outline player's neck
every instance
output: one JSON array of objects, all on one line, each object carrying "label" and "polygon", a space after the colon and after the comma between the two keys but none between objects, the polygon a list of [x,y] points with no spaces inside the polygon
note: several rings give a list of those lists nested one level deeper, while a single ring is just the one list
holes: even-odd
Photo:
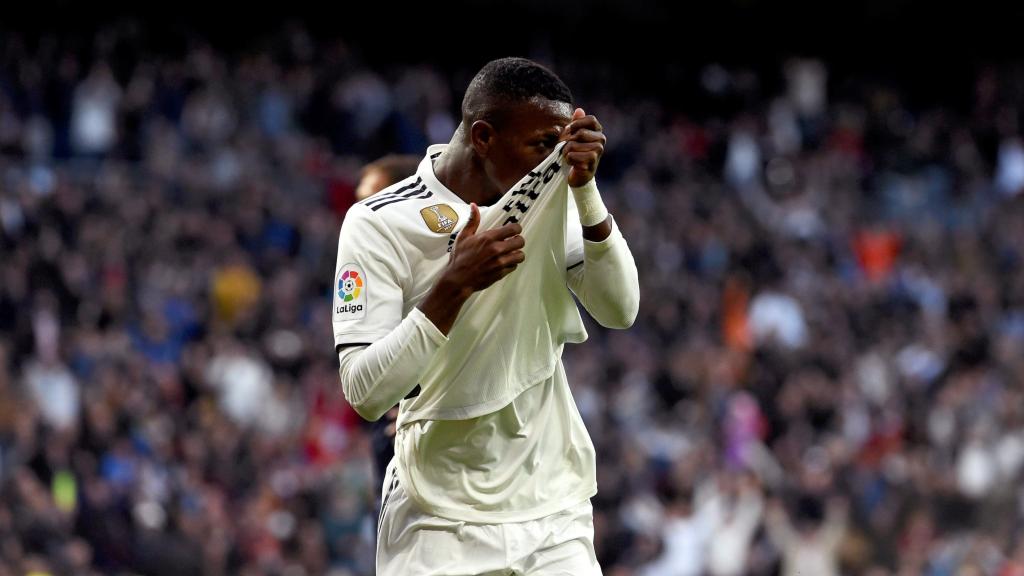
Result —
[{"label": "player's neck", "polygon": [[479,161],[474,155],[472,150],[453,141],[434,162],[433,167],[435,175],[439,182],[467,203],[474,202],[479,205],[486,206],[491,204],[501,197],[503,191],[497,189],[487,177],[482,166]]}]

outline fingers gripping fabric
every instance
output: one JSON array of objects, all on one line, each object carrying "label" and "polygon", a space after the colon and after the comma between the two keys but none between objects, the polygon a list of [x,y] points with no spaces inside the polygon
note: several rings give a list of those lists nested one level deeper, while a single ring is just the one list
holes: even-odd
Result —
[{"label": "fingers gripping fabric", "polygon": [[565,243],[568,203],[567,167],[561,155],[564,143],[492,205],[481,208],[480,232],[511,223],[521,224],[526,260],[512,273],[485,290],[474,293],[462,308],[458,319],[422,376],[420,396],[403,401],[401,424],[423,419],[445,420],[473,418],[493,411],[505,405],[527,388],[549,377],[554,372],[560,346],[566,342],[583,342],[587,336],[578,310],[566,285]]}]

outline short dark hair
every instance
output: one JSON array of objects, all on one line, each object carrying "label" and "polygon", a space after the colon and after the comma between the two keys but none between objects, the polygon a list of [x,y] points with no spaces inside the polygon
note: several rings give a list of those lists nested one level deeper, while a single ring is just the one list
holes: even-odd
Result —
[{"label": "short dark hair", "polygon": [[538,97],[544,99],[572,104],[573,100],[571,92],[565,83],[552,71],[540,64],[529,59],[516,57],[508,57],[489,61],[474,77],[467,88],[462,104],[462,115],[464,121],[486,120],[493,123],[500,121],[501,111],[509,104],[525,102]]}]

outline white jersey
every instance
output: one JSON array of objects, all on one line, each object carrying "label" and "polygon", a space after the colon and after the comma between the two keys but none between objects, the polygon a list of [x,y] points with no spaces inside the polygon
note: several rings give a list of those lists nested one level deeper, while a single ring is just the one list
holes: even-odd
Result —
[{"label": "white jersey", "polygon": [[[448,338],[420,374],[421,393],[403,405],[398,426],[417,420],[463,420],[487,414],[505,406],[526,389],[548,379],[554,373],[562,345],[567,342],[580,343],[587,337],[579,311],[566,284],[566,237],[568,202],[567,169],[561,156],[563,144],[556,147],[552,153],[492,205],[481,208],[479,231],[487,231],[515,221],[521,224],[525,259],[513,273],[483,290],[474,292],[462,306],[458,320],[448,334]],[[429,219],[444,217],[438,207],[431,205]]]},{"label": "white jersey", "polygon": [[[445,150],[447,144],[437,144],[429,147],[415,174],[352,206],[345,217],[340,236],[335,282],[332,320],[336,346],[369,344],[390,332],[429,292],[447,263],[456,238],[470,216],[469,205],[439,182],[433,172],[433,160]],[[583,261],[582,231],[573,202],[569,200],[567,214],[565,267],[573,267]],[[482,219],[487,211],[500,209],[499,205],[480,207]]]},{"label": "white jersey", "polygon": [[[483,413],[462,412],[459,419],[438,419],[437,413],[411,418],[417,397],[401,402],[396,446],[397,472],[410,497],[423,509],[439,516],[474,522],[520,521],[544,516],[585,500],[596,493],[594,449],[573,401],[560,360],[562,342],[555,342],[550,369],[537,381]],[[370,344],[389,333],[431,289],[447,262],[456,237],[468,219],[470,206],[436,180],[432,162],[447,145],[430,146],[415,175],[352,207],[341,230],[335,288],[333,321],[336,346]],[[583,239],[574,203],[569,199],[566,215],[565,255],[560,264],[570,268],[583,260]],[[501,204],[481,208],[482,224],[488,220],[485,211],[502,209]],[[586,335],[582,331],[561,341],[577,341]],[[473,374],[462,374],[462,381],[473,382]],[[560,285],[568,296],[563,270]],[[485,373],[476,378],[494,377]]]}]

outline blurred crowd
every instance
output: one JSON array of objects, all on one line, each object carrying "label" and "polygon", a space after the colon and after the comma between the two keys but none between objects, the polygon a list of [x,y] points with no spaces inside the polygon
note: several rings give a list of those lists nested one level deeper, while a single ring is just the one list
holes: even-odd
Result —
[{"label": "blurred crowd", "polygon": [[[597,181],[633,252],[641,275],[642,309],[632,330],[609,332],[591,324],[589,342],[567,348],[564,357],[576,401],[597,447],[599,494],[594,498],[596,546],[605,573],[612,576],[737,575],[1022,576],[1024,571],[1024,151],[1021,139],[1024,69],[980,67],[962,102],[916,104],[896,84],[831,74],[826,62],[794,58],[769,71],[709,64],[691,75],[702,108],[645,93],[613,98],[595,81],[575,93],[579,105],[599,118],[609,139]],[[341,396],[329,313],[338,231],[364,163],[391,152],[422,154],[427,144],[449,141],[469,68],[453,75],[422,65],[371,69],[341,41],[320,41],[291,24],[253,50],[227,53],[195,38],[180,50],[147,51],[144,30],[129,23],[100,30],[83,49],[49,36],[0,35],[0,575],[372,575],[374,502],[380,480],[373,477],[369,432]],[[568,83],[594,64],[565,59],[553,64]]]}]

